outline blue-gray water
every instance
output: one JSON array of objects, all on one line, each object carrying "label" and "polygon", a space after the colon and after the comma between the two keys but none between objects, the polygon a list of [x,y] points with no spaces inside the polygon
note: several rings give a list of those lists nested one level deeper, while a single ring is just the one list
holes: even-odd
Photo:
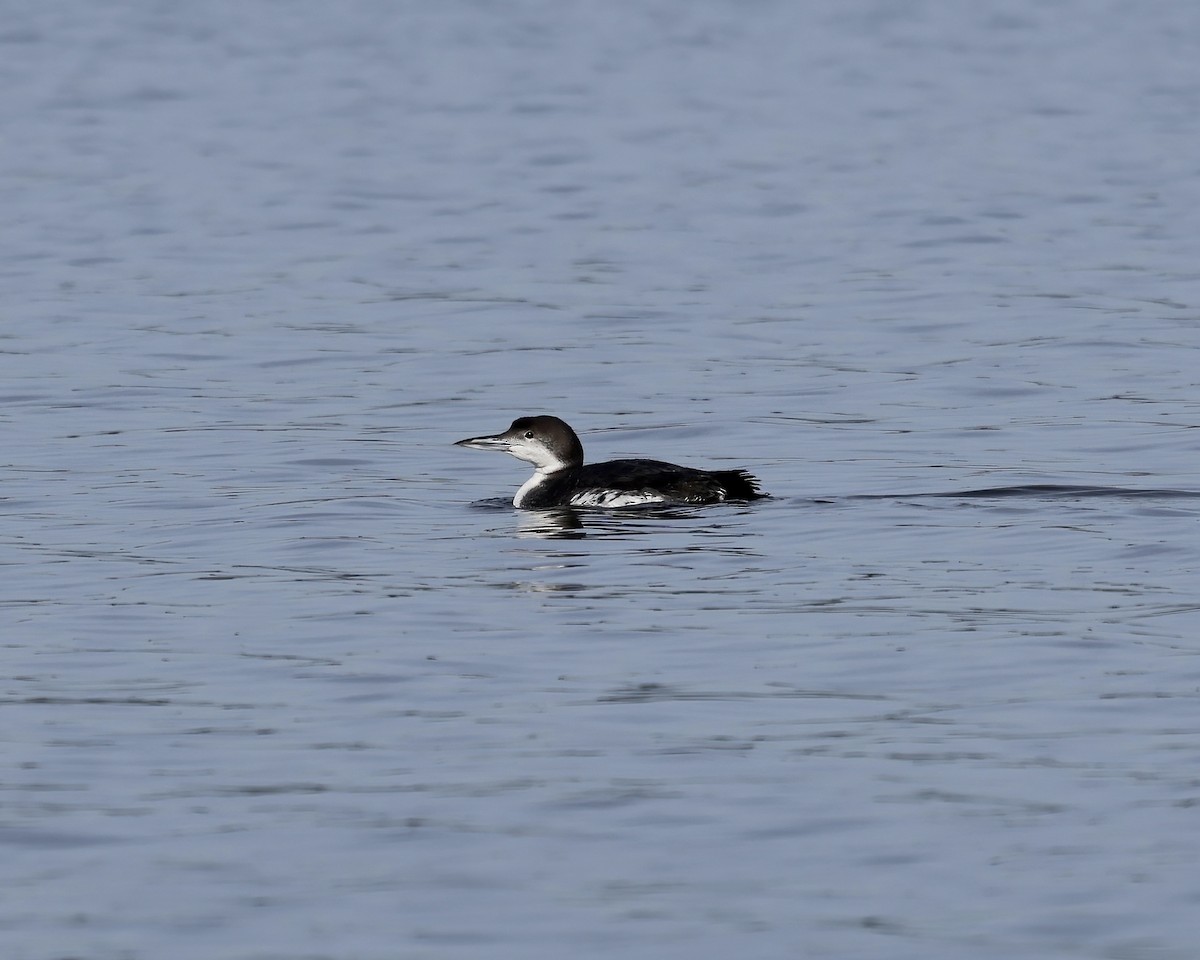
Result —
[{"label": "blue-gray water", "polygon": [[[1178,2],[630,2],[73,3],[13,6],[0,33],[4,101],[0,460],[0,940],[5,960],[320,960],[753,957],[1193,960],[1200,935],[1200,114],[1200,5]],[[525,464],[449,445],[536,411],[564,416],[596,459],[635,455],[754,471],[773,500],[644,516],[586,514],[575,527],[493,505],[526,478]]]}]

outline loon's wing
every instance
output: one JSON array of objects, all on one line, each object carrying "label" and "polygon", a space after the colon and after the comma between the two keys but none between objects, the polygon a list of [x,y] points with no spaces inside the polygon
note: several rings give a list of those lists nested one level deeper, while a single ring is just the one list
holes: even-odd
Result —
[{"label": "loon's wing", "polygon": [[743,470],[706,471],[653,460],[631,459],[581,466],[573,479],[578,490],[611,491],[634,495],[641,494],[679,503],[710,503],[729,499],[750,500],[762,497],[757,480]]}]

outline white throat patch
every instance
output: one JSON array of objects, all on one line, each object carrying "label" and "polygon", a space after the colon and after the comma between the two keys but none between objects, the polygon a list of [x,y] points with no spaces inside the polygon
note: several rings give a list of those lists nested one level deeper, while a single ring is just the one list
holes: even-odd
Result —
[{"label": "white throat patch", "polygon": [[515,495],[513,501],[514,507],[520,508],[524,506],[526,499],[539,487],[545,482],[549,471],[538,469],[519,489]]}]

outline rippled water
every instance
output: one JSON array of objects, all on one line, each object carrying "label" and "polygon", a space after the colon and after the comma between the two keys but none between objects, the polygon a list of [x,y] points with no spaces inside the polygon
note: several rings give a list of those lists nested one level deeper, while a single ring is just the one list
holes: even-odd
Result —
[{"label": "rippled water", "polygon": [[[1188,3],[540,3],[158,4],[24,7],[0,31],[7,124],[0,179],[5,211],[0,549],[3,637],[0,939],[10,960],[759,956],[1191,959],[1200,931],[1200,597],[1200,258],[1196,132],[1198,7]],[[753,505],[544,515],[509,508],[526,465],[450,446],[537,411],[568,418],[595,459],[637,455],[755,472],[773,498]]]}]

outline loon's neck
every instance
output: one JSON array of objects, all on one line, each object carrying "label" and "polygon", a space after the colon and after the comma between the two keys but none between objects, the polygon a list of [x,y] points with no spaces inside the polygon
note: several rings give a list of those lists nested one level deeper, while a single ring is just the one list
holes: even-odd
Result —
[{"label": "loon's neck", "polygon": [[532,494],[551,478],[568,468],[556,464],[554,469],[544,468],[538,468],[533,474],[519,489],[515,495],[513,501],[514,507],[519,508],[525,507]]}]

